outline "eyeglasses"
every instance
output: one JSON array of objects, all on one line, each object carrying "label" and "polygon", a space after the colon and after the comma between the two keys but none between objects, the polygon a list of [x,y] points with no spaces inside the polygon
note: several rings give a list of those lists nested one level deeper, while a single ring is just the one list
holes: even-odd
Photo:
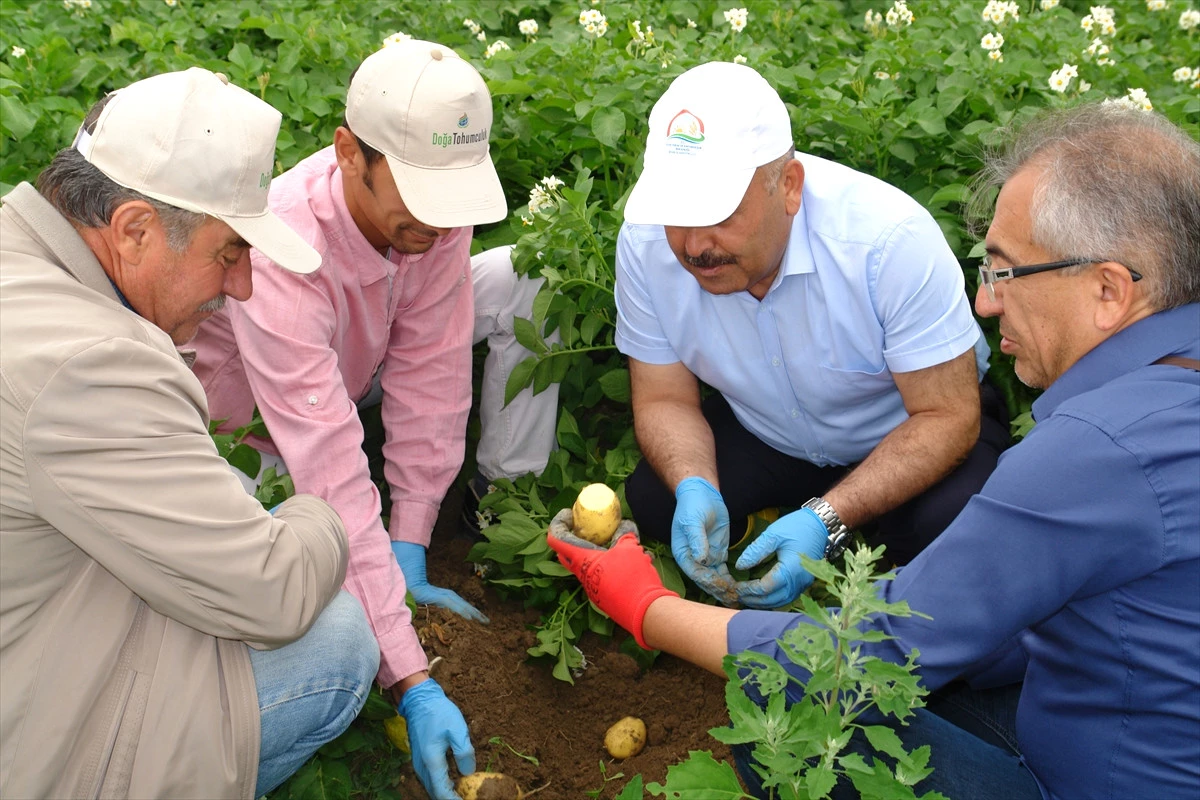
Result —
[{"label": "eyeglasses", "polygon": [[[1026,266],[1001,268],[993,268],[990,264],[990,257],[985,255],[983,262],[979,267],[980,282],[987,290],[989,298],[994,301],[996,299],[994,285],[1000,282],[1029,275],[1075,266],[1103,262],[1101,259],[1091,259],[1085,258],[1071,259]],[[1133,282],[1141,281],[1142,274],[1122,264],[1129,272]]]}]

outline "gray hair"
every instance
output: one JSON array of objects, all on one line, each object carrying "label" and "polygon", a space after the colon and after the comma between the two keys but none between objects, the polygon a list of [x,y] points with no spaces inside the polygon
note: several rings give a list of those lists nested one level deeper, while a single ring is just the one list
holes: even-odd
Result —
[{"label": "gray hair", "polygon": [[1058,258],[1098,258],[1120,263],[1143,274],[1148,300],[1159,311],[1200,300],[1200,144],[1162,116],[1109,103],[1081,105],[1070,109],[1041,112],[1014,134],[1003,151],[986,155],[984,169],[973,185],[972,200],[968,207],[968,223],[977,234],[996,190],[1024,168],[1034,165],[1044,170],[1034,191],[1030,209],[1032,241]]},{"label": "gray hair", "polygon": [[785,154],[774,160],[765,164],[760,167],[764,172],[764,177],[767,184],[766,190],[768,195],[774,194],[778,186],[780,179],[787,164],[795,158],[795,149],[792,145]]},{"label": "gray hair", "polygon": [[[74,225],[87,228],[107,226],[117,209],[126,202],[141,201],[148,203],[159,217],[164,229],[168,246],[177,253],[183,252],[189,244],[195,232],[209,217],[205,214],[181,209],[117,184],[84,158],[73,146],[59,151],[49,165],[39,175],[36,181],[36,189],[54,208]],[[85,119],[84,126],[90,133],[109,97],[107,97],[94,105]]]}]

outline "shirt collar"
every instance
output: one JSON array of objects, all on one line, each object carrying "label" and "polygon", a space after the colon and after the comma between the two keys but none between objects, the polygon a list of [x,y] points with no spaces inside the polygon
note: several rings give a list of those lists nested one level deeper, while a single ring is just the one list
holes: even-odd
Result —
[{"label": "shirt collar", "polygon": [[1156,313],[1111,336],[1083,356],[1038,397],[1032,405],[1034,420],[1046,419],[1064,401],[1105,384],[1140,367],[1147,366],[1168,355],[1179,354],[1195,358],[1200,351],[1200,304],[1194,303]]},{"label": "shirt collar", "polygon": [[809,204],[803,194],[800,209],[793,218],[780,270],[781,276],[797,275],[815,272],[816,268],[809,238],[809,231],[807,217],[807,212]]}]

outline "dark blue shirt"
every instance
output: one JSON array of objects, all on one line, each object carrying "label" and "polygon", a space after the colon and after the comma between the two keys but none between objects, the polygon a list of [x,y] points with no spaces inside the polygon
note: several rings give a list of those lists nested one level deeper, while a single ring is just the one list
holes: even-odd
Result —
[{"label": "dark blue shirt", "polygon": [[[1200,305],[1192,304],[1150,316],[1114,335],[1080,359],[1033,403],[1036,426],[1022,442],[1004,454],[991,478],[947,530],[882,589],[890,601],[904,601],[933,620],[888,618],[876,623],[897,640],[866,645],[863,651],[898,663],[916,647],[923,683],[931,691],[960,676],[981,687],[1023,682],[1017,728],[1023,758],[1049,798],[1197,797],[1200,790],[1200,372],[1153,362],[1172,354],[1200,359]],[[743,610],[732,619],[726,631],[730,653],[754,648],[790,665],[774,643],[801,615]]]}]

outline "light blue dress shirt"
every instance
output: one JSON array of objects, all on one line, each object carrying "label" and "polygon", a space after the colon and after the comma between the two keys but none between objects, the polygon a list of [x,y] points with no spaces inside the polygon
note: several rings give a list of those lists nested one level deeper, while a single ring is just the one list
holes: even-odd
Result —
[{"label": "light blue dress shirt", "polygon": [[697,378],[723,393],[742,425],[774,449],[821,466],[856,464],[908,416],[892,375],[942,364],[975,347],[980,378],[986,370],[989,350],[964,291],[964,275],[931,214],[903,192],[877,179],[815,156],[797,155],[806,170],[801,206],[793,221],[780,273],[761,302],[745,291],[727,295],[710,295],[679,263],[668,246],[663,226],[624,224],[619,235],[616,266],[617,346],[622,353],[648,364],[683,363]]}]

